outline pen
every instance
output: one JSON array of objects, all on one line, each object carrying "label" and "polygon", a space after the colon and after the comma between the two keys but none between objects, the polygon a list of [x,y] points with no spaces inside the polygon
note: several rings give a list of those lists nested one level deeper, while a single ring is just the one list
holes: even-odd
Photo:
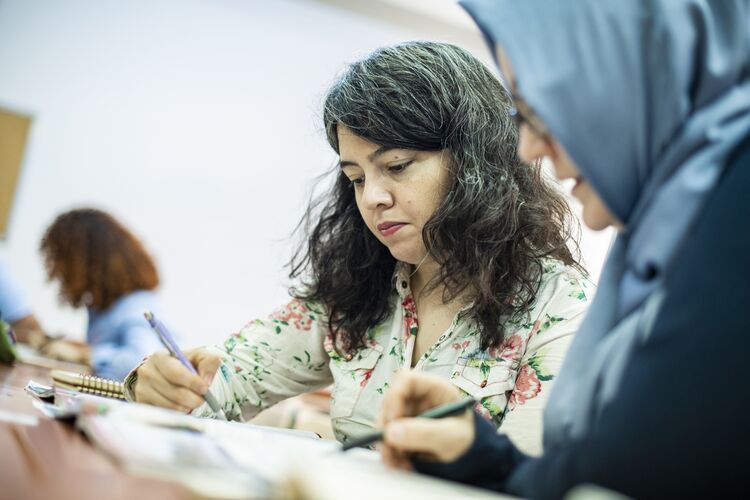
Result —
[{"label": "pen", "polygon": [[[428,418],[432,419],[449,417],[458,415],[462,413],[468,408],[478,402],[473,398],[467,398],[436,407],[417,415],[418,418]],[[351,440],[342,444],[341,451],[346,451],[352,448],[368,445],[374,442],[383,440],[384,435],[383,431],[376,431]]]},{"label": "pen", "polygon": [[[156,333],[162,343],[173,357],[177,358],[191,373],[198,375],[197,371],[185,356],[177,345],[174,339],[163,323],[156,319],[152,312],[148,311],[143,314],[151,327]],[[227,420],[225,415],[218,402],[208,390],[203,396],[206,402],[214,413],[222,420]]]}]

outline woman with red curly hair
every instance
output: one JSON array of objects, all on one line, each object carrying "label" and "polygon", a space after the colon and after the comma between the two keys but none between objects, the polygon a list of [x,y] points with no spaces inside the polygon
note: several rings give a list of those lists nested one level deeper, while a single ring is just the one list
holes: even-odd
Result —
[{"label": "woman with red curly hair", "polygon": [[61,214],[46,231],[40,246],[45,262],[49,279],[60,283],[60,299],[75,308],[85,306],[88,312],[87,346],[82,347],[65,340],[55,341],[44,347],[46,353],[73,361],[90,363],[97,375],[120,380],[143,358],[161,347],[159,342],[142,315],[145,310],[153,311],[160,317],[164,317],[155,290],[160,282],[155,264],[139,239],[108,213],[90,208],[82,208]]}]

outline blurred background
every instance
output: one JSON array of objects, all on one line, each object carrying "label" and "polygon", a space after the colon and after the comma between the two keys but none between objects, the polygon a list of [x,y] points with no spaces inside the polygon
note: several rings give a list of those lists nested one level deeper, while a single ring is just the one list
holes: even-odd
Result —
[{"label": "blurred background", "polygon": [[[383,45],[416,39],[444,40],[464,47],[491,66],[491,56],[468,16],[451,0],[172,0],[119,2],[112,0],[0,0],[0,108],[32,118],[15,194],[10,201],[10,218],[0,249],[28,296],[44,328],[84,339],[85,313],[58,304],[56,285],[47,283],[38,247],[44,231],[59,213],[76,207],[93,206],[111,212],[139,236],[156,259],[162,279],[161,296],[171,319],[190,345],[219,342],[253,318],[266,315],[288,299],[285,266],[293,247],[292,231],[305,209],[316,177],[333,167],[336,157],[326,143],[320,119],[323,95],[344,66]],[[584,229],[582,251],[591,274],[597,278],[612,233],[592,233]]]}]

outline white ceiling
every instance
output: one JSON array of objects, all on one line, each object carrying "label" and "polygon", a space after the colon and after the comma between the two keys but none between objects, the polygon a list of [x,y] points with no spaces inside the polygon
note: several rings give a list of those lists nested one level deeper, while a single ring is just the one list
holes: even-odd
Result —
[{"label": "white ceiling", "polygon": [[460,7],[455,0],[373,0],[376,2],[394,5],[399,8],[413,12],[442,22],[473,31],[478,31],[478,29],[470,17],[463,8]]},{"label": "white ceiling", "polygon": [[393,23],[405,25],[416,25],[430,23],[438,31],[444,31],[464,34],[469,33],[481,41],[479,30],[469,15],[458,4],[456,0],[308,0],[355,12],[366,17],[381,19]]}]

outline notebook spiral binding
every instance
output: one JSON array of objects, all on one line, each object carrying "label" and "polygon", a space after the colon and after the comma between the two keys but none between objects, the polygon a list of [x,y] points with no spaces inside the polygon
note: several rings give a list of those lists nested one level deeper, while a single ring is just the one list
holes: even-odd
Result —
[{"label": "notebook spiral binding", "polygon": [[123,390],[123,384],[118,381],[103,378],[95,376],[81,375],[80,387],[80,391],[83,392],[92,394],[124,399]]},{"label": "notebook spiral binding", "polygon": [[120,399],[125,399],[124,392],[124,387],[122,382],[95,376],[57,370],[51,370],[51,376],[56,385],[81,392],[96,395]]}]

